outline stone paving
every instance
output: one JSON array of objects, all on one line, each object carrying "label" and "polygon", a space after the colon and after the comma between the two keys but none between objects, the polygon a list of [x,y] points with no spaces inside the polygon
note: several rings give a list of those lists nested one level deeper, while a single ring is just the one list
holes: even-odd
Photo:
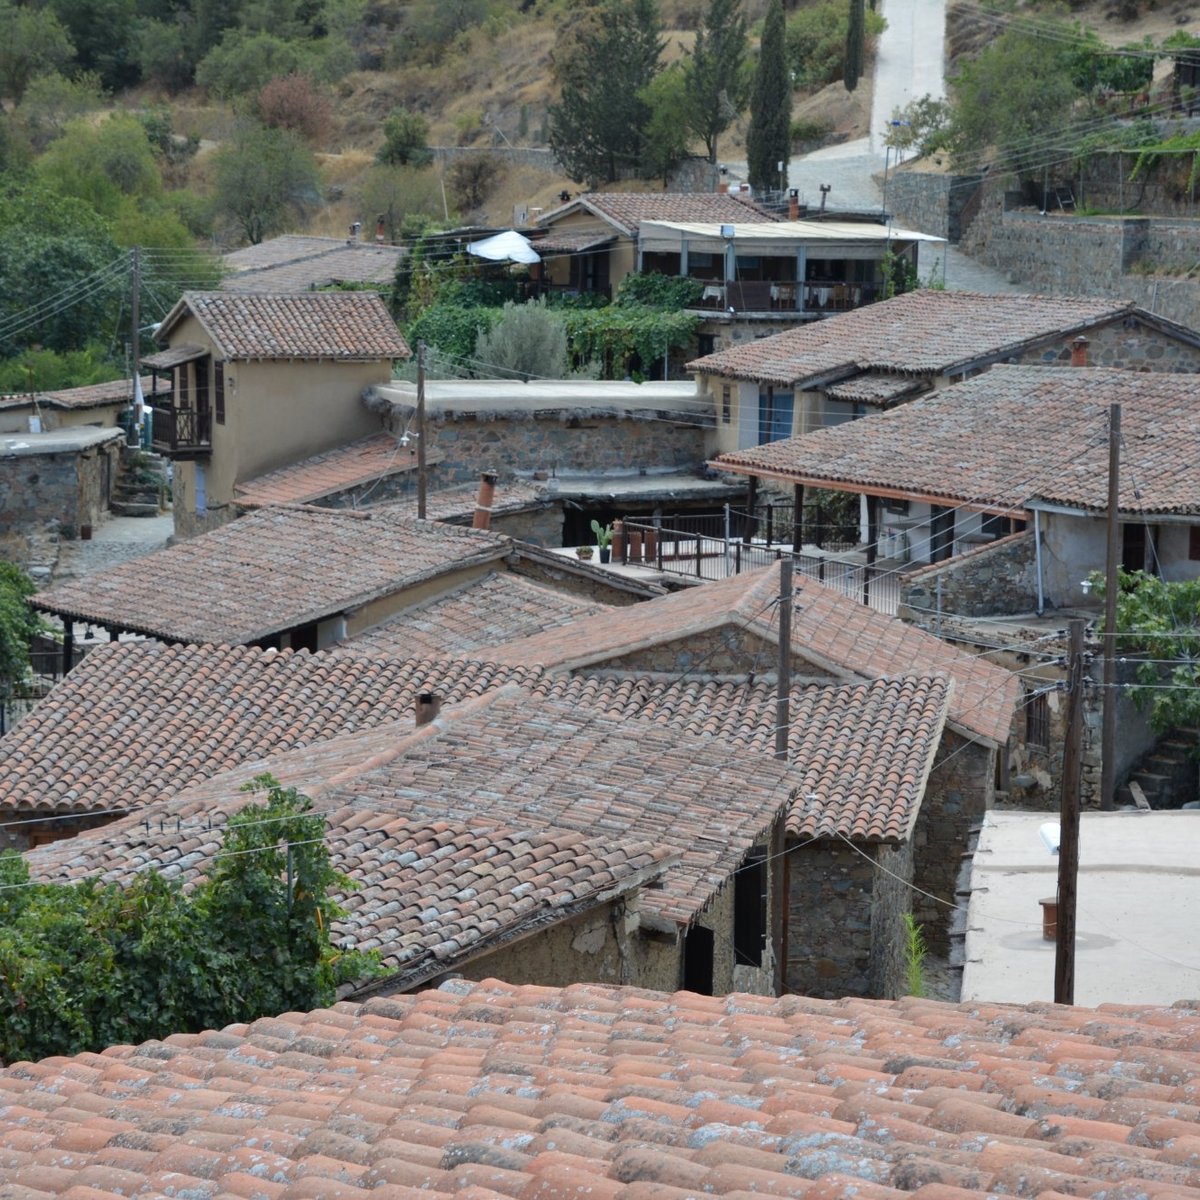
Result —
[{"label": "stone paving", "polygon": [[95,528],[92,540],[60,541],[57,562],[53,572],[52,583],[56,585],[114,566],[165,546],[173,531],[173,518],[169,513],[156,517],[142,518],[113,516]]}]

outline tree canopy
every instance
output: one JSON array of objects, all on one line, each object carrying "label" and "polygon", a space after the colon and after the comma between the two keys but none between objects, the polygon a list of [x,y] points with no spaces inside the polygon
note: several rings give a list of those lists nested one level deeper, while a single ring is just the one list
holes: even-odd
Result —
[{"label": "tree canopy", "polygon": [[643,91],[654,80],[663,46],[656,0],[584,0],[561,27],[553,58],[553,71],[561,90],[561,98],[548,110],[549,144],[570,178],[596,186],[645,169],[647,129],[652,114]]},{"label": "tree canopy", "polygon": [[350,884],[331,867],[323,818],[313,813],[308,799],[264,774],[243,789],[265,794],[230,818],[221,846],[204,880],[190,891],[152,871],[141,873],[127,887],[90,880],[68,885],[31,882],[27,862],[11,850],[0,856],[0,1045],[0,1060],[39,1059],[211,1028],[292,1010],[308,1010],[333,1003],[339,984],[370,977],[378,971],[378,957],[333,946],[328,929],[339,910],[329,894]]},{"label": "tree canopy", "polygon": [[685,94],[688,110],[687,129],[703,141],[709,162],[717,162],[718,139],[744,109],[749,95],[750,75],[747,64],[747,27],[741,8],[741,0],[709,0],[709,5],[697,33],[692,55],[684,64]]}]

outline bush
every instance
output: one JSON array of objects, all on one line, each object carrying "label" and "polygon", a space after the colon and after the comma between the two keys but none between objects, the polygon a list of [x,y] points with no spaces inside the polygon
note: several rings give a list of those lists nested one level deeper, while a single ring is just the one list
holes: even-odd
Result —
[{"label": "bush", "polygon": [[675,310],[692,307],[699,299],[705,285],[699,280],[650,272],[646,273],[630,273],[622,281],[619,288],[616,304],[622,306],[641,306]]},{"label": "bush", "polygon": [[799,146],[822,142],[832,131],[832,125],[827,119],[817,118],[798,118],[793,120],[790,129],[790,141],[793,149]]},{"label": "bush", "polygon": [[247,34],[240,30],[226,31],[219,45],[212,49],[196,68],[196,83],[218,97],[228,98],[261,90],[272,78],[305,71],[310,65],[311,53],[303,43],[288,42],[268,33]]},{"label": "bush", "polygon": [[293,132],[310,143],[320,143],[328,134],[331,122],[332,108],[330,97],[316,85],[311,76],[300,72],[272,78],[264,85],[257,98],[258,111],[264,125]]},{"label": "bush", "polygon": [[562,320],[548,311],[543,300],[524,304],[506,303],[497,321],[478,335],[475,348],[475,372],[485,378],[494,373],[503,378],[520,378],[524,383],[533,378],[561,379],[568,374],[567,337]]},{"label": "bush", "polygon": [[382,165],[397,166],[423,166],[428,164],[432,157],[427,147],[429,130],[427,121],[419,114],[404,108],[393,109],[383,126],[384,144],[376,154],[376,161]]},{"label": "bush", "polygon": [[174,94],[188,87],[193,81],[196,63],[189,47],[184,27],[179,22],[148,19],[141,23],[137,45],[137,60],[144,79]]},{"label": "bush", "polygon": [[[786,22],[786,44],[788,63],[796,86],[815,90],[842,79],[849,23],[849,7],[846,0],[821,0],[821,2],[793,13]],[[883,16],[872,7],[866,11],[865,35],[869,46],[886,26]]]},{"label": "bush", "polygon": [[463,156],[454,161],[446,173],[458,209],[465,211],[481,209],[504,177],[506,167],[497,156],[490,154],[472,154]]}]

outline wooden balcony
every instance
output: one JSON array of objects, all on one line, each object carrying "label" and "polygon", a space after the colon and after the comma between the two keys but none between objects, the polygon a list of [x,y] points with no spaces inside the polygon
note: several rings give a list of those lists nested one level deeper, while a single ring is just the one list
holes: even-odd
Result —
[{"label": "wooden balcony", "polygon": [[175,459],[184,460],[196,459],[210,455],[212,450],[212,415],[210,410],[197,410],[155,405],[151,407],[152,413],[152,448],[158,453]]}]

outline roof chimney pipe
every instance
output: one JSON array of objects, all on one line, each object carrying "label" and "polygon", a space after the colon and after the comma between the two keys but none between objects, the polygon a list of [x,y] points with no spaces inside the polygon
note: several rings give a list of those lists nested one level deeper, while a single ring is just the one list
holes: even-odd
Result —
[{"label": "roof chimney pipe", "polygon": [[494,473],[486,472],[481,474],[476,506],[473,519],[472,528],[480,530],[489,530],[491,524],[495,487],[498,476]]},{"label": "roof chimney pipe", "polygon": [[1071,347],[1071,367],[1087,367],[1089,363],[1088,353],[1089,341],[1086,337],[1078,336],[1073,341]]},{"label": "roof chimney pipe", "polygon": [[789,190],[788,197],[788,221],[795,221],[799,219],[799,198],[798,189],[793,188]]},{"label": "roof chimney pipe", "polygon": [[431,692],[418,694],[415,704],[415,725],[419,728],[432,722],[438,717],[441,707],[441,700],[439,696]]}]

